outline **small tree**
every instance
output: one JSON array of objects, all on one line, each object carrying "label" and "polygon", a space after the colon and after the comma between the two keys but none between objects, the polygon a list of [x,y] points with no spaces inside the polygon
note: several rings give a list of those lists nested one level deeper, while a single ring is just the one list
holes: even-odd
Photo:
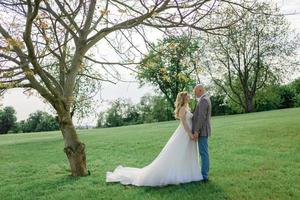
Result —
[{"label": "small tree", "polygon": [[140,119],[139,118],[140,115],[136,106],[132,104],[130,100],[124,99],[118,99],[112,102],[111,101],[110,107],[105,111],[100,113],[98,118],[97,127],[114,127],[128,125],[141,123]]},{"label": "small tree", "polygon": [[5,107],[5,108],[0,110],[0,134],[6,134],[16,126],[16,123],[17,119],[15,115],[16,113],[13,107]]},{"label": "small tree", "polygon": [[37,111],[37,112],[30,114],[29,118],[25,121],[22,121],[20,124],[21,128],[23,132],[33,132],[50,131],[59,130],[59,125],[57,119],[51,115],[45,112],[41,111]]},{"label": "small tree", "polygon": [[255,111],[261,111],[272,110],[280,108],[280,103],[281,105],[282,100],[279,93],[281,85],[272,85],[270,86],[264,87],[262,90],[258,91],[254,101]]},{"label": "small tree", "polygon": [[290,84],[288,85],[283,85],[279,87],[279,94],[281,101],[280,107],[278,108],[291,108],[295,106],[296,100],[296,92],[294,88]]},{"label": "small tree", "polygon": [[157,95],[153,96],[146,94],[148,95],[146,95],[142,97],[140,102],[138,105],[138,109],[141,114],[141,119],[143,123],[166,121],[168,121],[174,119],[174,116],[173,107],[169,105],[169,103],[166,98],[162,95]]},{"label": "small tree", "polygon": [[196,82],[195,74],[199,71],[197,64],[199,45],[198,47],[199,42],[190,38],[184,34],[183,36],[173,36],[165,38],[161,41],[154,45],[154,49],[149,52],[147,56],[144,57],[138,69],[138,79],[141,85],[148,83],[153,85],[164,94],[171,107],[174,108],[174,103],[176,99],[177,94],[181,91],[185,90],[190,91],[194,86]]}]

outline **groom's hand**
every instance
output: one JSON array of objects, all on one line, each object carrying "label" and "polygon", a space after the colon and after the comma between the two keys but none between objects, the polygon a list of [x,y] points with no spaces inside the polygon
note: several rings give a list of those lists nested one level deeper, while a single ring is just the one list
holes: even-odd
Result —
[{"label": "groom's hand", "polygon": [[199,137],[199,133],[198,132],[194,132],[194,138],[196,141]]}]

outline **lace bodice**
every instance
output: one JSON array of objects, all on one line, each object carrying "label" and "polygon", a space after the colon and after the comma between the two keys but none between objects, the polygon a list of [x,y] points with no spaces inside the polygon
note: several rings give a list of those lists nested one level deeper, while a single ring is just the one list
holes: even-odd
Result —
[{"label": "lace bodice", "polygon": [[191,128],[192,124],[192,120],[193,114],[188,110],[187,109],[186,116],[186,121],[189,127]]},{"label": "lace bodice", "polygon": [[188,109],[186,113],[186,118],[189,119],[190,119],[194,116],[193,115]]}]

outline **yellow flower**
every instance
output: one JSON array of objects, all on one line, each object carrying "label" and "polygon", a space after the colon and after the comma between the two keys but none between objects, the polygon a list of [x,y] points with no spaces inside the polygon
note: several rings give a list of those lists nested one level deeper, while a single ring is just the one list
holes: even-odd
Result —
[{"label": "yellow flower", "polygon": [[24,45],[22,41],[17,39],[12,38],[8,38],[6,41],[8,45],[9,48],[12,49],[12,46],[15,46],[22,49],[23,47],[24,49]]},{"label": "yellow flower", "polygon": [[202,67],[198,67],[197,69],[196,67],[196,73],[199,74],[203,73],[204,69]]},{"label": "yellow flower", "polygon": [[30,76],[34,75],[34,72],[33,71],[29,69],[30,70],[26,70],[25,73],[26,76]]},{"label": "yellow flower", "polygon": [[178,76],[179,80],[183,82],[188,82],[189,78],[184,74],[183,73],[179,73]]},{"label": "yellow flower", "polygon": [[52,41],[53,40],[49,37],[45,35],[44,34],[43,38],[47,43],[51,43]]},{"label": "yellow flower", "polygon": [[172,49],[176,46],[172,43],[169,43],[168,46],[168,48]]},{"label": "yellow flower", "polygon": [[161,67],[160,70],[160,72],[164,74],[165,72],[166,74],[166,70],[167,71],[165,67]]},{"label": "yellow flower", "polygon": [[165,74],[162,78],[162,80],[167,81],[165,82],[170,82],[170,78],[166,75]]},{"label": "yellow flower", "polygon": [[46,23],[41,21],[39,25],[40,28],[42,29],[46,29],[50,26]]},{"label": "yellow flower", "polygon": [[151,69],[155,68],[155,64],[156,65],[154,62],[150,61],[146,63],[148,64],[146,66]]},{"label": "yellow flower", "polygon": [[101,9],[100,12],[102,15],[108,15],[108,14],[110,11],[106,9]]},{"label": "yellow flower", "polygon": [[10,72],[3,73],[3,75],[1,75],[5,78],[8,78],[13,76],[14,74],[14,72],[12,71]]},{"label": "yellow flower", "polygon": [[155,18],[158,14],[157,12],[153,12],[151,16],[151,18]]}]

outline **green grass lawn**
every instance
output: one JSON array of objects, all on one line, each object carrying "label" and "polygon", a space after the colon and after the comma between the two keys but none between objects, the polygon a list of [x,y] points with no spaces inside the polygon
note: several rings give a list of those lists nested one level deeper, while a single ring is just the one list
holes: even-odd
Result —
[{"label": "green grass lawn", "polygon": [[69,176],[67,159],[63,151],[63,140],[60,132],[56,132],[21,134],[16,135],[12,134],[0,136],[0,199],[26,199],[30,200],[37,199],[131,199],[209,199],[213,200],[224,199],[232,199],[236,200],[247,199],[280,199],[284,200],[293,199],[300,199],[300,108],[241,115],[214,117],[212,122],[213,132],[209,142],[211,159],[210,183],[202,184],[197,182],[188,184],[155,188],[145,187],[125,186],[118,184],[106,184],[105,179],[105,171],[112,170],[119,164],[126,166],[141,167],[151,162],[160,151],[178,125],[177,121],[132,126],[116,128],[87,130],[79,131],[81,140],[86,144],[88,167],[92,174],[82,178],[73,178]]}]

